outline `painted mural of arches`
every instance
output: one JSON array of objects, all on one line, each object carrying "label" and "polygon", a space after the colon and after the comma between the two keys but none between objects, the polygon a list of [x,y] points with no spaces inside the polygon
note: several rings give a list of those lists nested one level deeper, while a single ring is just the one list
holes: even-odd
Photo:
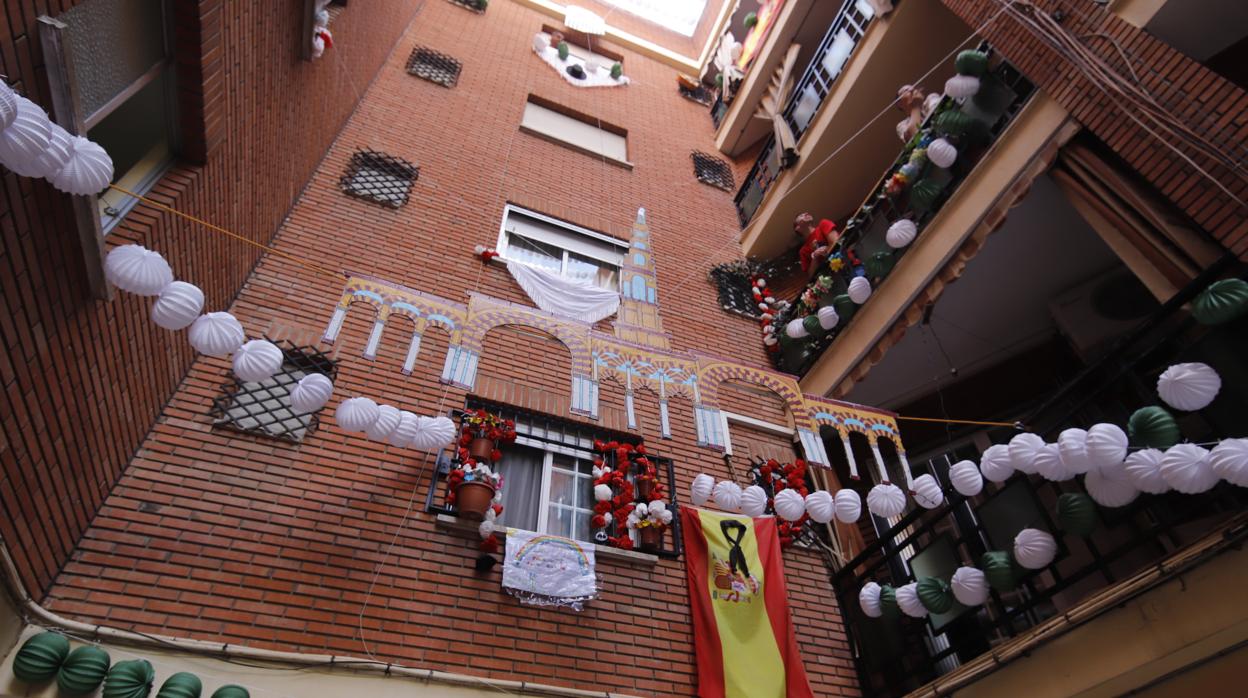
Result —
[{"label": "painted mural of arches", "polygon": [[519,307],[491,307],[479,310],[475,306],[478,300],[474,298],[460,343],[469,350],[480,351],[485,334],[496,327],[507,325],[528,327],[551,335],[560,341],[571,353],[574,374],[588,374],[592,366],[587,327],[581,327],[543,316]]}]

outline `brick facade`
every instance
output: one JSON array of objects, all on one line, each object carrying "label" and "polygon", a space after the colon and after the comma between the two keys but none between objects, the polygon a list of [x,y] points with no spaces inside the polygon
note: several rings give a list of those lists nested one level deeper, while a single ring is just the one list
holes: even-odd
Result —
[{"label": "brick facade", "polygon": [[[423,506],[432,458],[344,433],[331,418],[336,398],[362,394],[429,415],[463,403],[466,394],[437,381],[450,337],[439,327],[426,331],[412,376],[400,373],[407,346],[402,325],[388,328],[374,361],[361,357],[373,320],[366,312],[349,312],[334,348],[340,363],[335,395],[318,431],[298,445],[213,429],[207,410],[229,375],[228,360],[192,357],[184,337],[150,329],[146,303],[124,297],[97,307],[103,324],[117,328],[112,373],[119,387],[112,403],[88,396],[89,415],[135,415],[126,436],[109,442],[114,455],[93,507],[84,506],[78,529],[63,530],[63,550],[34,566],[29,557],[40,545],[22,532],[4,529],[6,540],[19,540],[39,588],[68,559],[44,603],[55,612],[92,622],[259,647],[361,655],[446,671],[647,695],[691,695],[695,680],[683,562],[664,559],[653,565],[599,558],[600,597],[579,614],[521,606],[500,591],[499,572],[474,574],[475,540],[439,527]],[[262,239],[281,221],[272,243],[283,252],[466,303],[470,291],[526,305],[530,303],[503,267],[482,265],[472,254],[474,244],[495,245],[504,204],[510,202],[627,239],[638,207],[647,207],[663,318],[674,347],[765,364],[756,322],[722,312],[706,273],[711,264],[736,258],[738,228],[731,194],[696,181],[689,151],[714,149],[707,110],[678,96],[671,67],[624,50],[630,87],[588,90],[573,87],[532,54],[531,37],[549,18],[513,2],[493,2],[484,15],[430,0],[372,78],[405,22],[352,2],[335,28],[336,51],[353,69],[296,62],[293,41],[286,43],[289,76],[249,62],[221,81],[230,117],[256,93],[282,96],[248,106],[208,157],[206,171],[181,175],[207,202],[170,192],[174,204]],[[210,287],[210,307],[227,305],[232,283],[245,281],[231,308],[251,334],[319,336],[340,297],[343,279],[319,274],[279,256],[254,257],[250,251],[196,229],[150,217],[157,228],[118,236],[146,241],[172,259],[178,277]],[[568,414],[570,353],[559,341],[528,328],[499,327],[484,340],[476,394],[587,422]],[[817,695],[856,695],[850,651],[822,559],[815,552],[795,550],[785,554],[792,612],[807,669]],[[628,129],[630,171],[518,131],[529,94]],[[660,438],[658,400],[643,390],[636,398],[640,430],[653,451],[674,460],[681,497],[697,472],[730,475],[720,454],[697,445],[690,399],[672,399],[672,439]],[[337,184],[353,153],[366,147],[402,158],[421,167],[409,203],[395,211],[344,195]],[[413,45],[428,46],[464,62],[458,85],[450,90],[408,75],[402,68]],[[336,126],[327,115],[323,142],[303,135],[304,120],[286,116],[322,109],[344,119],[358,89],[365,97],[325,153]],[[289,34],[272,18],[222,29],[251,50],[277,52],[263,38]],[[606,379],[601,386],[602,426],[620,429],[624,387]],[[759,418],[778,420],[777,401],[745,392],[725,398],[735,411],[748,411],[756,397]],[[298,199],[285,218],[252,199],[280,194]],[[284,178],[299,169],[291,161],[317,166],[305,191]],[[19,476],[39,463],[9,447],[6,462]],[[48,345],[97,347],[98,337],[87,332]],[[44,389],[51,369],[35,371],[26,393]],[[158,411],[159,417],[114,487],[113,482]],[[31,441],[53,445],[71,420]],[[333,70],[320,90],[300,76]],[[67,480],[78,478],[74,457],[61,464]],[[210,272],[201,259],[233,259]],[[32,292],[12,296],[30,313]],[[8,344],[23,351],[36,344],[21,338]],[[42,502],[55,510],[57,493],[47,491]]]}]

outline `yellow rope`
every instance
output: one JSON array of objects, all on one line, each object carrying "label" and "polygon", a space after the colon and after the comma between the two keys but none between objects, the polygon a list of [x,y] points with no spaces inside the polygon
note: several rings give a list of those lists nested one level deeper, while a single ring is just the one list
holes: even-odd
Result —
[{"label": "yellow rope", "polygon": [[1023,425],[1017,422],[1012,423],[988,421],[962,420],[933,418],[896,416],[895,419],[900,420],[954,424],[961,424],[983,426],[991,426],[1010,427],[1022,429]]},{"label": "yellow rope", "polygon": [[152,207],[168,212],[201,225],[209,229],[294,262],[299,265],[340,281],[346,274],[331,270],[300,258],[275,248],[252,240],[197,217],[178,210],[113,184],[109,184],[109,188],[137,199]]}]

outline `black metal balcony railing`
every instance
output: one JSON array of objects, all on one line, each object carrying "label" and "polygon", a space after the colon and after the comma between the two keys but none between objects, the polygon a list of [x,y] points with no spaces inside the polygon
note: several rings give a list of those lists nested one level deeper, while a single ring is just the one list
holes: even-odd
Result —
[{"label": "black metal balcony railing", "polygon": [[[946,505],[930,511],[915,507],[894,524],[873,516],[875,541],[833,574],[833,583],[853,646],[863,691],[869,695],[893,696],[910,692],[1054,616],[1062,614],[1092,594],[1166,558],[1242,515],[1248,502],[1248,491],[1223,482],[1204,494],[1142,494],[1124,508],[1097,508],[1098,527],[1087,537],[1060,532],[1050,515],[1059,494],[1085,491],[1079,481],[1054,482],[1020,474],[1001,484],[986,483],[982,494],[969,498],[956,494],[948,477],[949,466],[962,459],[979,460],[979,449],[968,445],[915,464],[915,474],[932,473],[946,490]],[[1215,265],[1118,343],[1109,353],[1040,403],[1030,414],[997,415],[1003,419],[1023,418],[1051,440],[1064,428],[1104,421],[1123,424],[1133,409],[1155,400],[1155,377],[1167,364],[1235,355],[1248,320],[1209,330],[1183,314],[1180,308],[1219,274],[1225,264]],[[1060,548],[1052,565],[1039,571],[1019,570],[1016,588],[1005,593],[992,592],[984,606],[971,608],[956,604],[951,611],[923,619],[903,618],[897,621],[865,617],[858,602],[858,593],[869,580],[896,587],[929,575],[947,579],[959,565],[977,565],[984,551],[1011,551],[1013,536],[1024,527],[1040,528],[1053,534]],[[1248,396],[1248,388],[1241,382],[1226,382],[1219,404],[1184,422],[1184,437],[1197,443],[1232,436]],[[1002,444],[1015,434],[1009,428],[987,432],[988,439]]]},{"label": "black metal balcony railing", "polygon": [[[863,0],[845,0],[804,72],[795,85],[792,95],[783,113],[796,138],[800,140],[873,19],[870,8]],[[739,190],[735,200],[741,225],[745,227],[752,219],[772,182],[777,178],[782,168],[775,154],[774,137],[769,136],[756,162]]]},{"label": "black metal balcony railing", "polygon": [[[850,250],[861,261],[873,288],[886,278],[896,263],[910,247],[893,250],[886,242],[887,231],[892,222],[904,217],[914,220],[920,237],[928,223],[978,163],[1021,110],[1033,92],[1032,84],[1008,63],[999,62],[981,80],[981,93],[959,105],[948,97],[942,101],[919,129],[919,133],[905,146],[863,204],[847,221],[836,247],[845,263],[839,270],[826,269],[820,272],[776,319],[777,335],[781,337],[780,351],[772,354],[776,366],[786,372],[802,375],[852,321],[854,314],[841,312],[840,324],[828,332],[799,341],[788,341],[783,327],[791,320],[814,312],[815,308],[829,304],[845,293],[855,274],[854,266],[847,262]],[[932,138],[932,127],[945,112],[958,111],[972,119],[971,133],[962,136],[957,161],[946,171],[929,164],[920,167],[910,162],[913,151]],[[940,185],[940,192],[934,200],[921,207],[916,206],[908,191],[890,193],[890,180],[899,172],[909,172],[916,167],[922,176]],[[816,302],[813,308],[801,300],[804,295]],[[911,184],[917,180],[917,175],[911,173]]]}]

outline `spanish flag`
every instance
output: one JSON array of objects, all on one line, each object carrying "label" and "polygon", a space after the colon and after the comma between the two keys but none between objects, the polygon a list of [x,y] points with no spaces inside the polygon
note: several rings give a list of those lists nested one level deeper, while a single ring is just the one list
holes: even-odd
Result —
[{"label": "spanish flag", "polygon": [[698,695],[705,698],[814,698],[797,647],[794,630],[789,616],[780,546],[774,517],[752,518],[684,507],[680,507],[698,672]]}]

